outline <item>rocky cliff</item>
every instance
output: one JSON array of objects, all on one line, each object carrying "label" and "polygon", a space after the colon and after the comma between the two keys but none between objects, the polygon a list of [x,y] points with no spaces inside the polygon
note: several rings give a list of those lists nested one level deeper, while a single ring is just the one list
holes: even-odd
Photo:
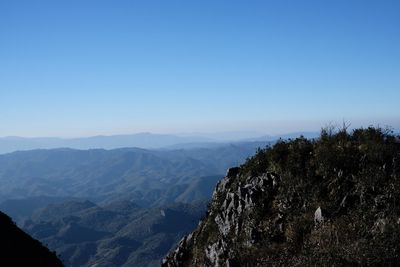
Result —
[{"label": "rocky cliff", "polygon": [[18,267],[21,266],[44,267],[60,267],[64,266],[54,253],[51,252],[38,241],[32,238],[27,234],[18,228],[6,214],[0,212],[0,266]]},{"label": "rocky cliff", "polygon": [[280,141],[271,148],[260,150],[242,166],[230,169],[224,179],[217,185],[206,216],[194,232],[182,239],[177,248],[163,260],[162,266],[397,266],[400,259],[400,140],[389,131],[373,128],[355,130],[349,134],[345,129],[335,132],[331,130],[323,130],[319,139],[309,140],[302,138],[286,141]]}]

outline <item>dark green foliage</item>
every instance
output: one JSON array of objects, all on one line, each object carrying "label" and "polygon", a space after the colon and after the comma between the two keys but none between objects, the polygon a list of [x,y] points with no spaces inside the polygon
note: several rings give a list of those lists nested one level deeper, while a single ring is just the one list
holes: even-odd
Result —
[{"label": "dark green foliage", "polygon": [[[241,167],[238,176],[225,178],[225,189],[218,192],[209,209],[208,216],[194,233],[193,241],[181,249],[185,251],[184,259],[179,265],[189,266],[195,262],[207,264],[208,259],[204,254],[206,247],[221,240],[225,245],[219,258],[224,265],[228,261],[243,266],[397,266],[400,261],[400,140],[388,130],[371,127],[350,132],[345,127],[336,131],[332,129],[323,129],[319,139],[309,140],[302,137],[291,140],[279,140],[274,146],[261,149]],[[278,187],[266,186],[261,195],[257,195],[259,191],[255,186],[251,196],[256,203],[245,211],[237,205],[237,217],[230,219],[233,225],[227,236],[216,227],[210,227],[223,209],[222,203],[253,182],[267,173],[277,174],[280,178]],[[320,223],[314,222],[314,213],[320,206],[324,221]],[[238,226],[247,231],[233,232]],[[176,262],[171,261],[166,263],[173,267]],[[172,252],[170,261],[174,256]]]},{"label": "dark green foliage", "polygon": [[323,128],[320,139],[308,140],[302,137],[292,140],[285,141],[281,140],[271,147],[258,151],[255,156],[249,159],[241,168],[243,174],[248,173],[254,176],[269,171],[277,172],[283,177],[283,181],[289,186],[300,190],[309,186],[320,186],[320,189],[330,189],[332,194],[339,190],[343,193],[355,190],[363,190],[357,194],[378,190],[384,183],[391,182],[393,187],[399,173],[400,143],[396,137],[391,135],[391,131],[370,127],[366,129],[357,129],[350,133],[343,129],[335,132]]},{"label": "dark green foliage", "polygon": [[[307,140],[301,137],[294,140],[281,141],[274,146],[259,152],[252,161],[258,160],[259,164],[265,167],[264,172],[272,170],[279,173],[282,178],[282,188],[275,199],[287,203],[286,210],[279,210],[287,215],[287,227],[293,227],[290,250],[299,251],[306,255],[308,259],[318,259],[313,264],[339,263],[368,265],[389,263],[399,256],[400,227],[398,227],[400,191],[399,184],[400,173],[397,164],[400,153],[400,143],[389,131],[371,127],[366,129],[357,129],[350,133],[343,129],[336,131],[322,130],[321,137],[316,140]],[[313,229],[312,213],[320,205],[328,222],[317,230]],[[384,230],[376,230],[376,234],[371,232],[380,221]],[[316,246],[314,239],[317,234],[323,241]],[[345,250],[350,250],[351,254],[346,254]],[[247,168],[250,161],[242,167]]]}]

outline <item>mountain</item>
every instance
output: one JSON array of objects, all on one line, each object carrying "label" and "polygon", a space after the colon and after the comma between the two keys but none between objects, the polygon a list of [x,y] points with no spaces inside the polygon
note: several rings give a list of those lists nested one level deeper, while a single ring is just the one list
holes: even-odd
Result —
[{"label": "mountain", "polygon": [[388,132],[376,128],[356,129],[350,134],[345,129],[335,132],[323,130],[319,139],[308,140],[304,138],[277,142],[273,147],[261,150],[244,164],[237,168],[231,168],[224,179],[216,187],[206,217],[200,223],[196,230],[182,239],[177,248],[172,250],[163,261],[163,266],[398,266],[400,257],[400,139]]},{"label": "mountain", "polygon": [[294,138],[302,135],[308,138],[313,138],[318,136],[318,132],[300,132],[277,135],[265,135],[249,132],[226,132],[211,134],[204,133],[180,135],[142,133],[123,135],[98,136],[75,138],[64,138],[42,137],[34,138],[16,137],[12,136],[8,137],[0,137],[0,154],[10,153],[17,151],[22,151],[42,149],[51,149],[66,148],[83,150],[92,149],[105,149],[110,150],[112,149],[133,147],[145,149],[166,149],[170,150],[177,149],[204,148],[208,148],[224,146],[228,144],[237,143],[262,142],[271,142],[280,139]]},{"label": "mountain", "polygon": [[6,210],[19,224],[27,232],[56,251],[67,266],[158,266],[165,255],[183,236],[195,228],[199,219],[204,215],[207,201],[211,198],[212,190],[220,179],[227,168],[241,163],[256,151],[259,146],[267,146],[267,142],[247,142],[249,143],[227,144],[209,148],[153,150],[134,148],[107,150],[101,149],[85,150],[63,149],[21,151],[0,155],[0,208]]},{"label": "mountain", "polygon": [[38,241],[33,239],[27,234],[18,228],[6,214],[0,212],[0,234],[1,238],[0,243],[0,266],[21,266],[44,267],[61,267],[65,265],[57,258],[56,254],[51,252]]},{"label": "mountain", "polygon": [[136,148],[129,148],[109,150],[99,149],[86,150],[60,149],[23,151],[0,155],[0,208],[5,210],[30,234],[57,252],[67,266],[158,266],[162,258],[183,236],[195,228],[199,219],[204,214],[206,203],[210,198],[214,187],[221,178],[226,168],[244,162],[246,158],[253,154],[259,146],[265,146],[269,143],[250,142],[237,144],[226,144],[210,148],[149,150]]},{"label": "mountain", "polygon": [[[149,150],[134,148],[107,150],[100,149],[86,150],[60,149],[23,151],[0,155],[0,202],[12,199],[20,199],[44,196],[54,198],[60,198],[72,197],[86,199],[97,202],[109,202],[121,199],[130,199],[143,206],[151,206],[173,202],[194,182],[202,184],[202,178],[213,176],[215,183],[227,168],[241,163],[256,151],[258,146],[264,146],[269,143],[252,142],[240,144],[228,144],[223,146],[212,148],[182,149],[176,150]],[[211,186],[210,191],[214,185],[204,180]]]},{"label": "mountain", "polygon": [[46,149],[62,148],[83,149],[94,149],[98,148],[107,149],[112,149],[128,147],[151,148],[159,148],[178,144],[187,143],[210,142],[215,140],[213,139],[204,137],[192,136],[187,136],[187,137],[163,134],[142,133],[126,135],[98,136],[80,138],[34,138],[12,137],[6,137],[0,138],[0,154],[23,150]]},{"label": "mountain", "polygon": [[67,266],[124,266],[157,266],[168,251],[186,234],[194,229],[205,211],[206,202],[211,198],[213,188],[222,177],[226,169],[242,163],[260,147],[266,147],[270,142],[239,142],[207,147],[151,150],[136,148],[126,148],[109,150],[99,149],[82,150],[70,149],[60,149],[21,151],[0,155],[0,208],[6,210],[27,232],[46,244],[60,255]]},{"label": "mountain", "polygon": [[194,229],[198,221],[205,211],[205,203],[191,204],[178,204],[157,208],[142,208],[130,201],[117,201],[101,207],[89,201],[70,201],[65,203],[51,205],[35,213],[31,220],[25,222],[24,229],[36,238],[47,244],[52,249],[56,251],[67,266],[102,266],[106,267],[115,266],[159,266],[162,258],[179,240],[182,236]]},{"label": "mountain", "polygon": [[47,206],[51,204],[61,203],[67,201],[73,200],[73,198],[67,197],[56,197],[40,196],[35,197],[29,197],[21,199],[9,199],[1,203],[0,204],[0,210],[12,217],[14,221],[20,224],[27,218],[29,218],[33,215],[35,211],[39,209]]}]

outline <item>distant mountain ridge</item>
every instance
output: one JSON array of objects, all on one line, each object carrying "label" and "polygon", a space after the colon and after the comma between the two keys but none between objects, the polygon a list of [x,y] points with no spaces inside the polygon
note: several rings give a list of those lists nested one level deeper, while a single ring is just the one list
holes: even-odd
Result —
[{"label": "distant mountain ridge", "polygon": [[0,137],[0,154],[10,153],[17,151],[23,151],[41,149],[47,149],[66,148],[86,150],[89,149],[113,149],[133,147],[147,149],[185,149],[205,147],[215,147],[232,143],[237,143],[261,141],[273,141],[282,138],[282,139],[293,138],[302,135],[308,138],[313,138],[318,136],[318,132],[298,132],[278,135],[255,135],[255,133],[249,133],[249,136],[256,136],[247,138],[245,134],[237,134],[227,133],[225,138],[223,134],[185,135],[142,133],[122,135],[98,136],[75,138],[39,137],[29,138],[13,136],[5,137]]},{"label": "distant mountain ridge", "polygon": [[123,135],[99,136],[76,138],[64,138],[48,137],[28,138],[11,136],[13,137],[4,137],[0,138],[0,154],[23,150],[46,149],[64,148],[81,149],[96,149],[100,148],[105,149],[112,149],[128,147],[136,147],[149,149],[175,145],[175,144],[199,142],[210,142],[215,141],[211,138],[197,137],[184,137],[173,135],[145,133],[137,133],[139,134]]}]

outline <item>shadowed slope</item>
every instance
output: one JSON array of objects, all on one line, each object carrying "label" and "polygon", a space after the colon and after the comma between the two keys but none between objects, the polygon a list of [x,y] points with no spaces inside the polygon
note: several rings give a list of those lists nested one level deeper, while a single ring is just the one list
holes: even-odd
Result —
[{"label": "shadowed slope", "polygon": [[62,262],[57,257],[54,253],[52,253],[38,241],[32,238],[27,234],[18,228],[6,214],[0,212],[0,234],[1,238],[0,243],[0,266],[16,266],[49,267],[54,267],[63,266]]}]

